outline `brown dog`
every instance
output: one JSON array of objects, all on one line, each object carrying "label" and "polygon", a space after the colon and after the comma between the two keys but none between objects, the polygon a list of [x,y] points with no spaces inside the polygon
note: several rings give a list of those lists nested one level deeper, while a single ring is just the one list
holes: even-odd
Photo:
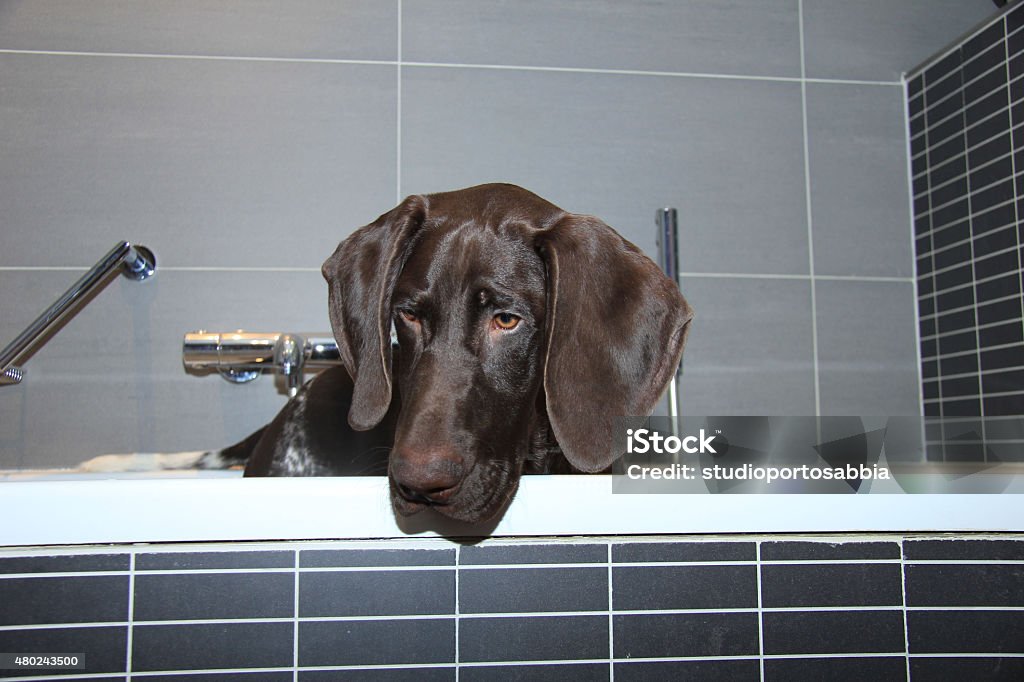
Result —
[{"label": "brown dog", "polygon": [[[322,268],[329,287],[330,316],[344,367],[322,372],[266,427],[222,455],[248,458],[246,476],[335,475],[388,472],[395,511],[406,516],[428,506],[451,518],[472,522],[493,518],[513,496],[522,472],[598,472],[612,462],[612,418],[650,414],[679,363],[693,313],[678,289],[648,257],[596,218],[568,213],[524,189],[511,185],[491,184],[445,193],[412,197],[343,241]],[[397,331],[398,347],[392,348],[391,327]]]}]

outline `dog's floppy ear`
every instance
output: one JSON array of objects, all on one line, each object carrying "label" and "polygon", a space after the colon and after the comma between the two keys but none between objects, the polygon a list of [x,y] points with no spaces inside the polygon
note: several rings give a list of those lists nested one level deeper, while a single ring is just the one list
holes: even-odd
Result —
[{"label": "dog's floppy ear", "polygon": [[354,381],[352,402],[348,417],[349,424],[356,430],[366,430],[376,425],[387,412],[392,398],[391,345],[391,301],[395,283],[407,258],[413,235],[422,224],[426,213],[426,200],[413,195],[372,223],[361,228],[342,242],[324,264],[322,270],[329,287],[329,313],[341,360]]},{"label": "dog's floppy ear", "polygon": [[554,434],[570,464],[584,472],[604,470],[617,455],[612,450],[613,418],[624,416],[647,416],[653,409],[680,361],[693,313],[674,282],[665,276],[655,263],[601,221],[593,217],[569,214],[539,234],[539,252],[546,263],[548,276],[547,356],[544,373],[544,386],[548,415]]}]

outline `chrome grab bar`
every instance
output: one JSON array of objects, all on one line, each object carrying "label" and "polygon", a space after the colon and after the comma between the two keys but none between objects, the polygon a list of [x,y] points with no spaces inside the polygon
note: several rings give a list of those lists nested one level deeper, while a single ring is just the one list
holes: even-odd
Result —
[{"label": "chrome grab bar", "polygon": [[23,369],[13,366],[17,359],[36,344],[38,340],[60,322],[85,298],[97,287],[106,282],[107,277],[120,266],[122,275],[134,281],[146,280],[156,272],[156,260],[154,254],[146,247],[121,241],[91,269],[65,292],[17,337],[0,352],[0,386],[20,383],[24,374]]},{"label": "chrome grab bar", "polygon": [[243,383],[257,378],[262,371],[276,368],[285,378],[289,395],[293,396],[301,385],[305,367],[323,368],[341,364],[337,343],[330,333],[297,334],[276,332],[247,332],[241,330],[233,332],[218,332],[198,331],[185,334],[182,353],[184,366],[187,371],[216,370],[226,379],[235,383]]},{"label": "chrome grab bar", "polygon": [[[659,255],[660,264],[666,275],[676,283],[681,289],[681,279],[679,263],[678,222],[678,213],[676,208],[663,208],[656,211],[657,232],[656,239]],[[679,386],[682,375],[682,361],[668,384],[668,409],[673,428],[678,434],[679,400]]]}]

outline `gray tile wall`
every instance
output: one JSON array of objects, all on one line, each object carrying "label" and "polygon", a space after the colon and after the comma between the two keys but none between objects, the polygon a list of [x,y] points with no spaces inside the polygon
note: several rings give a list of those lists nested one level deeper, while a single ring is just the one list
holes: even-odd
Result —
[{"label": "gray tile wall", "polygon": [[653,255],[653,211],[664,204],[680,208],[686,293],[699,313],[687,355],[683,407],[690,414],[919,413],[904,121],[900,75],[994,11],[989,0],[749,0],[733,2],[482,2],[466,0],[243,2],[239,0],[0,0],[0,343],[6,343],[118,239],[136,240],[156,250],[161,270],[151,283],[116,281],[27,362],[25,383],[0,389],[0,468],[68,465],[99,453],[216,447],[242,437],[268,419],[284,402],[268,377],[243,387],[184,374],[180,361],[180,335],[193,329],[319,331],[329,329],[319,264],[339,240],[407,195],[499,180],[520,183],[572,211],[597,214]]}]

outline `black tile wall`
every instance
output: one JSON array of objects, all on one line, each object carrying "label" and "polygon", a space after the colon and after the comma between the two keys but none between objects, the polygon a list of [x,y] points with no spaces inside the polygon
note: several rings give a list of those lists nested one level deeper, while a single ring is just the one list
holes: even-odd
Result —
[{"label": "black tile wall", "polygon": [[[1019,214],[1024,208],[1024,4],[1018,3],[945,55],[908,76],[907,87],[924,403],[924,415],[942,421],[929,446],[930,460],[961,461],[1022,459],[1024,439],[994,439],[987,430],[998,430],[1003,419],[1018,419],[1024,412],[1024,314],[1021,264],[1024,256]],[[971,417],[984,417],[974,445],[952,444],[946,430]]]},{"label": "black tile wall", "polygon": [[[306,680],[662,680],[1020,679],[1024,657],[1024,536],[927,538],[880,535],[836,540],[759,538],[693,540],[688,538],[493,542],[456,548],[441,541],[390,541],[387,546],[347,542],[263,546],[227,545],[187,551],[110,547],[102,554],[79,550],[0,550],[0,652],[85,654],[89,679],[120,679],[129,672],[138,679],[258,682]],[[64,679],[59,672],[0,670],[0,678]]]}]

